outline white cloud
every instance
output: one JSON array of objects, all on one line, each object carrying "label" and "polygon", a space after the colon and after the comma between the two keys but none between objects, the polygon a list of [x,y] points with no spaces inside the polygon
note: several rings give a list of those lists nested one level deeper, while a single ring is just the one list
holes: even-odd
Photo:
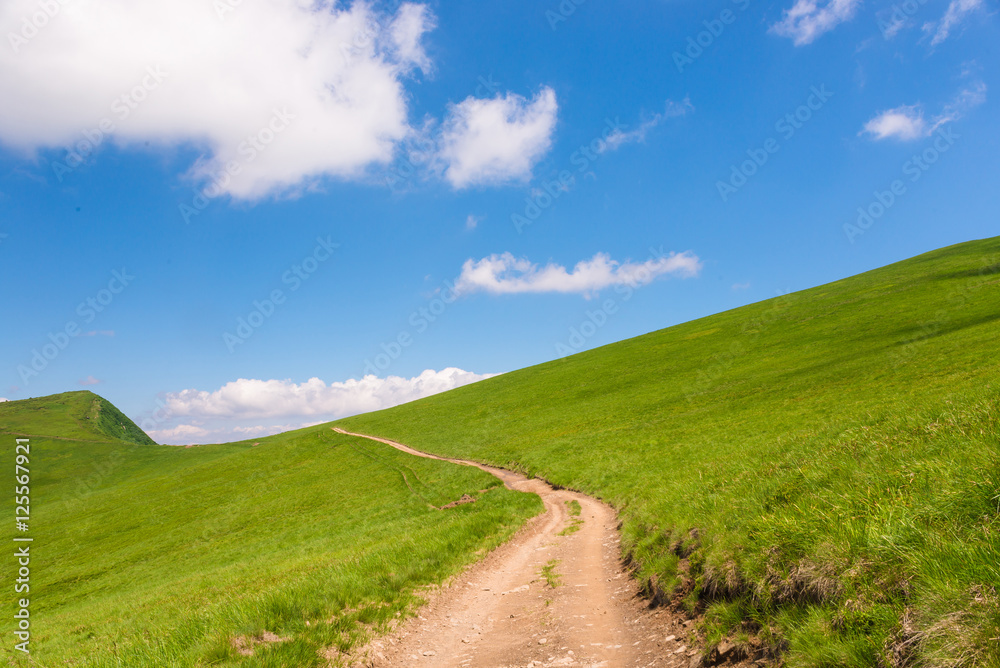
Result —
[{"label": "white cloud", "polygon": [[671,100],[667,100],[664,111],[641,123],[638,128],[625,132],[616,127],[612,133],[605,140],[600,151],[602,153],[616,150],[624,144],[634,142],[644,142],[647,133],[658,125],[664,120],[685,115],[694,108],[689,99],[685,98],[682,102],[678,103]]},{"label": "white cloud", "polygon": [[7,402],[10,400],[6,398],[0,398],[0,403]]},{"label": "white cloud", "polygon": [[99,384],[102,380],[97,379],[92,375],[90,375],[85,378],[78,381],[80,386],[90,386]]},{"label": "white cloud", "polygon": [[952,30],[957,26],[971,13],[983,7],[983,0],[951,0],[945,13],[939,22],[927,22],[923,27],[925,33],[933,33],[930,45],[935,46],[946,40]]},{"label": "white cloud", "polygon": [[555,92],[546,86],[531,101],[512,93],[490,99],[478,99],[471,96],[459,103],[451,105],[443,127],[438,158],[446,165],[444,176],[456,189],[477,185],[505,183],[529,179],[535,163],[548,151],[555,126],[558,107]]},{"label": "white cloud", "polygon": [[472,214],[468,214],[466,221],[466,229],[471,230],[476,229],[481,218],[476,216]]},{"label": "white cloud", "polygon": [[297,385],[289,380],[266,380],[244,379],[233,381],[212,392],[191,389],[166,394],[165,409],[171,416],[242,418],[264,418],[298,416],[320,416],[329,419],[386,408],[434,394],[489,377],[455,368],[447,368],[440,371],[426,370],[418,376],[408,379],[395,376],[380,378],[370,375],[361,379],[327,384],[315,377]]},{"label": "white cloud", "polygon": [[[230,382],[213,391],[191,389],[164,394],[162,406],[152,419],[138,421],[157,443],[178,445],[227,442],[256,438],[312,426],[347,416],[391,407],[491,377],[497,374],[478,374],[455,368],[447,368],[440,371],[426,370],[418,376],[408,379],[395,376],[380,378],[370,375],[361,379],[327,384],[316,377],[297,384],[289,380],[269,380],[241,379]],[[145,428],[147,422],[152,423],[159,428]],[[313,418],[300,422],[288,418]]]},{"label": "white cloud", "polygon": [[182,424],[172,428],[156,430],[150,430],[146,433],[158,443],[162,443],[175,444],[182,441],[186,443],[196,442],[196,440],[208,436],[211,432],[204,428],[192,425]]},{"label": "white cloud", "polygon": [[[218,190],[237,198],[255,199],[278,191],[295,190],[323,176],[350,178],[362,175],[368,167],[390,162],[399,143],[411,133],[404,80],[415,68],[427,69],[431,66],[420,40],[435,22],[427,7],[406,2],[391,16],[380,15],[360,0],[349,7],[329,0],[276,0],[230,4],[200,0],[91,0],[66,4],[30,39],[3,46],[0,58],[0,141],[27,152],[77,144],[104,119],[114,122],[113,140],[122,145],[178,145],[198,147],[204,154],[189,173],[201,183],[234,160],[242,169]],[[38,0],[8,0],[0,5],[0,35],[20,35],[24,19],[39,12]],[[264,149],[255,152],[246,139],[259,133],[261,143],[277,111],[287,117],[287,124]],[[219,16],[219,6],[231,10]]]},{"label": "white cloud", "polygon": [[951,102],[944,107],[942,113],[938,118],[936,122],[937,125],[947,122],[958,120],[973,108],[982,104],[986,101],[987,85],[981,81],[976,81],[968,87],[961,90]]},{"label": "white cloud", "polygon": [[508,252],[499,255],[495,254],[477,261],[470,259],[465,262],[460,276],[455,283],[455,292],[460,295],[480,291],[497,294],[540,293],[550,292],[563,293],[579,293],[589,296],[605,288],[616,285],[644,285],[661,276],[671,274],[686,277],[697,275],[701,268],[701,261],[690,252],[672,253],[639,263],[613,261],[607,254],[597,253],[593,258],[579,262],[571,271],[560,265],[551,263],[542,268],[526,259],[518,259]]},{"label": "white cloud", "polygon": [[778,35],[791,38],[797,47],[812,43],[815,39],[844,22],[852,19],[857,9],[861,5],[861,0],[828,0],[823,5],[817,0],[797,0],[792,8],[785,11],[781,21],[771,26],[770,31]]},{"label": "white cloud", "polygon": [[751,286],[750,281],[745,283],[738,283],[732,285],[732,290],[736,291],[749,289]]},{"label": "white cloud", "polygon": [[424,34],[436,27],[436,22],[434,17],[427,6],[411,3],[404,3],[400,8],[390,26],[390,33],[397,56],[397,61],[403,63],[412,63],[421,69],[424,73],[429,73],[432,68],[432,64],[425,52],[421,42]]},{"label": "white cloud", "polygon": [[899,107],[881,112],[865,124],[864,131],[877,140],[887,139],[891,137],[906,141],[926,136],[928,127],[921,110],[917,105],[909,106],[904,105]]},{"label": "white cloud", "polygon": [[961,90],[952,101],[943,107],[942,112],[928,121],[924,117],[923,111],[919,105],[905,105],[881,112],[865,124],[861,134],[868,133],[875,141],[890,138],[907,141],[926,137],[945,124],[958,120],[971,109],[985,102],[987,87],[985,83],[978,81]]},{"label": "white cloud", "polygon": [[907,26],[907,20],[901,15],[893,15],[889,21],[883,18],[879,18],[879,27],[885,40],[892,40],[901,30]]}]

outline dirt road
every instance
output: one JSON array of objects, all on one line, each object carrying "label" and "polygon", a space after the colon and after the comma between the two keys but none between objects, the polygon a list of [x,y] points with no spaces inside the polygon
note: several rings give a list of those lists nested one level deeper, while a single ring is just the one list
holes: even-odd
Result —
[{"label": "dirt road", "polygon": [[[695,639],[692,626],[664,609],[652,611],[638,595],[638,587],[620,563],[616,513],[610,507],[588,496],[565,490],[557,490],[540,480],[467,461],[445,460],[475,466],[500,478],[508,488],[539,494],[546,511],[528,523],[516,536],[433,595],[428,605],[391,635],[371,643],[357,659],[356,665],[379,667],[482,668],[573,666],[598,668],[696,666],[701,662],[698,648],[689,645]],[[376,440],[416,456],[443,459],[385,439],[334,429],[340,433]]]}]

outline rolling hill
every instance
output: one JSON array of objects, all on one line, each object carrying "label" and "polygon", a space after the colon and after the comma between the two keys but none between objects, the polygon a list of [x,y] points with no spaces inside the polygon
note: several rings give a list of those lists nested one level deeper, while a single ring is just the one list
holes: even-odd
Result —
[{"label": "rolling hill", "polygon": [[[509,492],[480,471],[405,455],[333,433],[330,426],[391,438],[422,450],[520,470],[603,499],[620,511],[624,553],[655,603],[677,605],[696,615],[708,645],[727,637],[749,647],[770,649],[788,666],[1000,666],[1000,354],[1000,237],[950,247],[847,279],[741,308],[476,383],[406,405],[251,442],[184,448],[151,446],[105,403],[86,392],[0,405],[0,435],[32,434],[34,533],[39,537],[33,575],[38,656],[44,665],[131,666],[243,665],[256,666],[322,665],[414,608],[421,587],[440,581],[504,539],[539,509],[536,497]],[[433,509],[468,493],[478,500],[446,511]]]},{"label": "rolling hill", "polygon": [[395,439],[421,450],[518,469],[606,500],[621,512],[624,551],[653,596],[705,614],[703,627],[710,644],[726,636],[781,652],[789,666],[999,666],[1000,658],[1000,405],[1000,237],[946,248],[844,280],[737,309],[494,378],[388,410],[338,421],[343,428]]},{"label": "rolling hill", "polygon": [[[506,490],[495,478],[476,469],[407,456],[390,448],[337,434],[323,426],[242,443],[184,448],[157,446],[107,402],[87,391],[0,404],[0,438],[9,440],[11,454],[15,437],[30,436],[31,511],[31,547],[30,608],[32,627],[31,660],[8,643],[3,650],[12,665],[69,666],[336,666],[339,655],[415,608],[424,587],[438,583],[507,538],[527,518],[542,509],[536,496]],[[14,582],[17,560],[3,559],[5,581]],[[476,502],[438,510],[468,493]],[[13,638],[13,623],[5,622],[6,636]]]}]

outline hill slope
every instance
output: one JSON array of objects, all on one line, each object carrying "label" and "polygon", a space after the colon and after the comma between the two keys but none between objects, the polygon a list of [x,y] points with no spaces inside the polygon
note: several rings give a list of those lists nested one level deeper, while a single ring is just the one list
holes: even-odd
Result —
[{"label": "hill slope", "polygon": [[[322,666],[415,607],[422,587],[438,583],[505,539],[541,506],[535,496],[505,490],[494,477],[473,468],[411,457],[379,444],[364,444],[320,426],[249,442],[188,448],[149,445],[110,403],[86,391],[0,404],[0,434],[12,454],[15,436],[30,435],[31,510],[30,535],[31,658],[5,646],[11,665],[80,666]],[[4,581],[14,582],[17,560],[1,559]],[[436,509],[466,494],[478,501],[443,510]],[[12,518],[13,496],[4,501]],[[13,639],[9,620],[2,628]]]},{"label": "hill slope", "polygon": [[652,595],[706,613],[703,629],[710,642],[730,635],[749,648],[780,650],[793,666],[1000,665],[1000,613],[996,585],[1000,580],[1000,271],[1000,237],[947,248],[848,279],[730,311],[492,379],[395,408],[336,422],[342,428],[395,439],[421,450],[520,469],[605,499],[621,511],[626,551]]},{"label": "hill slope", "polygon": [[155,445],[154,441],[133,422],[108,401],[89,391],[78,391],[0,404],[0,434],[17,434],[25,436],[44,436],[85,441],[118,441],[140,445]]}]

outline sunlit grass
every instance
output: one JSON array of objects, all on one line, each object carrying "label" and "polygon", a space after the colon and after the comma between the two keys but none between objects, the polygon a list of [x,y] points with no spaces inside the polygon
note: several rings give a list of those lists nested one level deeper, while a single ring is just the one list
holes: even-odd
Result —
[{"label": "sunlit grass", "polygon": [[[507,491],[495,478],[476,469],[408,456],[380,444],[337,434],[322,426],[251,442],[186,448],[32,438],[32,659],[44,666],[326,666],[328,657],[349,650],[414,609],[424,586],[438,583],[502,541],[541,506],[536,496]],[[77,423],[78,396],[62,395],[53,401],[51,424],[42,410],[33,411],[32,433],[52,433],[50,425],[71,427],[73,434],[99,438]],[[238,638],[261,638],[267,631],[286,641],[251,643],[252,656],[240,655]],[[431,509],[459,498],[467,493],[478,501],[444,510]],[[4,559],[5,581],[12,581],[13,559]],[[2,404],[0,425],[17,421]],[[5,653],[27,666],[7,645]]]},{"label": "sunlit grass", "polygon": [[651,595],[663,601],[675,595],[692,611],[705,612],[704,629],[710,638],[733,637],[762,652],[782,652],[788,666],[859,666],[898,665],[1000,666],[1000,609],[996,590],[1000,572],[1000,238],[952,247],[832,284],[766,301],[485,381],[396,408],[339,421],[343,428],[390,437],[427,451],[519,469],[607,500],[619,510],[623,525],[623,548]]}]

